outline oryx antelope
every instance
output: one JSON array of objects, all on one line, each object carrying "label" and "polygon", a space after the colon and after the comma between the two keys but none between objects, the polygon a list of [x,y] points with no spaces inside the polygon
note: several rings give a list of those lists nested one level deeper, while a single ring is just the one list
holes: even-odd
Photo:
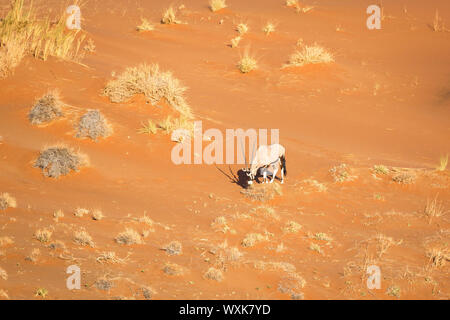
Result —
[{"label": "oryx antelope", "polygon": [[286,166],[285,149],[282,145],[278,144],[268,145],[270,146],[264,145],[260,146],[256,152],[255,156],[251,159],[249,168],[246,161],[246,167],[241,170],[246,174],[247,178],[247,184],[251,185],[258,175],[262,175],[264,179],[264,183],[267,183],[267,177],[272,176],[270,183],[274,181],[277,173],[280,169],[281,175],[281,183],[284,183],[284,178],[287,174]]}]

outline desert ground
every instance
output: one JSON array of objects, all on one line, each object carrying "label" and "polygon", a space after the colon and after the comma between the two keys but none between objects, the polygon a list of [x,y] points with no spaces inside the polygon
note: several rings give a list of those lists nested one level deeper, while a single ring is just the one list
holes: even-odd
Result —
[{"label": "desert ground", "polygon": [[[31,14],[27,17],[30,1],[24,1],[23,12],[11,16],[11,1],[0,0],[0,147],[0,299],[418,299],[448,299],[450,295],[450,189],[450,175],[447,166],[450,138],[450,1],[341,1],[227,0],[224,8],[212,6],[205,0],[174,1],[114,0],[88,0],[76,3],[81,9],[81,31],[66,29],[64,10],[74,3],[54,0],[34,0]],[[202,121],[203,129],[279,129],[281,144],[285,147],[288,173],[284,183],[256,184],[246,190],[234,180],[243,164],[220,164],[174,165],[170,152],[179,142],[171,140],[172,129],[189,127],[193,121]],[[368,30],[366,8],[373,3],[382,7],[381,30]],[[81,289],[68,290],[66,268],[75,265],[81,269]],[[380,267],[381,288],[368,289],[368,266]],[[141,89],[148,79],[157,81],[160,91]],[[68,163],[52,162],[50,157],[71,161],[68,170],[57,171]],[[316,60],[307,58],[308,50],[316,54]],[[104,125],[94,133],[90,124]],[[174,15],[164,14],[172,7]]]}]

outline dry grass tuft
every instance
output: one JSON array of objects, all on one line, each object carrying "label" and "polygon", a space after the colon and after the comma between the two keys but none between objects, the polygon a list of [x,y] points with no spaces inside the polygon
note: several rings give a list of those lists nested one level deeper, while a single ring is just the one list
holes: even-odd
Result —
[{"label": "dry grass tuft", "polygon": [[435,15],[432,26],[431,27],[434,32],[440,32],[449,31],[445,26],[444,21],[443,23],[441,16],[440,18],[439,12],[440,11],[436,10]]},{"label": "dry grass tuft", "polygon": [[295,66],[303,66],[309,64],[326,64],[334,62],[334,58],[332,54],[322,47],[315,44],[311,46],[305,45],[302,46],[301,50],[298,50],[291,55],[288,61],[288,64],[284,67]]},{"label": "dry grass tuft", "polygon": [[302,226],[296,222],[294,221],[288,221],[283,229],[284,233],[298,233],[302,228]]},{"label": "dry grass tuft", "polygon": [[94,211],[93,209],[92,215],[92,219],[98,221],[102,220],[104,217],[104,216],[101,210],[97,209],[95,209]]},{"label": "dry grass tuft", "polygon": [[236,32],[237,30],[239,34],[242,35],[246,34],[249,30],[249,28],[247,24],[243,23],[239,23],[236,27]]},{"label": "dry grass tuft", "polygon": [[395,241],[394,239],[383,234],[377,234],[375,237],[375,241],[377,242],[378,256],[378,258],[381,258],[387,251],[391,246],[395,246],[399,245],[404,241],[402,240]]},{"label": "dry grass tuft", "polygon": [[393,285],[394,286],[391,286],[387,289],[386,294],[390,296],[397,297],[395,298],[400,298],[401,293],[401,289],[397,286]]},{"label": "dry grass tuft", "polygon": [[399,184],[411,184],[415,182],[416,178],[416,177],[414,174],[410,173],[401,173],[396,175],[391,179],[395,182]]},{"label": "dry grass tuft", "polygon": [[375,174],[381,175],[385,175],[389,174],[390,170],[386,166],[382,165],[374,165],[373,169],[372,169]]},{"label": "dry grass tuft", "polygon": [[3,46],[3,48],[0,44],[0,79],[14,73],[14,69],[19,65],[25,55],[26,47],[26,43],[18,39],[11,39],[8,43]]},{"label": "dry grass tuft", "polygon": [[319,254],[323,254],[322,247],[319,245],[315,243],[310,243],[309,249],[313,251],[315,251],[319,253]]},{"label": "dry grass tuft", "polygon": [[212,12],[216,12],[227,7],[226,2],[225,0],[210,0],[209,3],[209,8],[210,8]]},{"label": "dry grass tuft", "polygon": [[88,210],[90,209],[83,208],[77,207],[79,208],[76,208],[74,212],[74,216],[79,217],[83,217],[84,215],[88,215],[90,211]]},{"label": "dry grass tuft", "polygon": [[17,203],[15,198],[13,197],[8,193],[3,193],[1,194],[0,195],[0,210],[5,210],[8,208],[15,208],[17,207]]},{"label": "dry grass tuft", "polygon": [[235,48],[238,47],[240,42],[242,38],[241,36],[238,36],[236,37],[232,39],[231,39],[230,43],[231,41],[231,48]]},{"label": "dry grass tuft", "polygon": [[243,247],[252,247],[261,242],[268,240],[267,238],[268,237],[258,233],[250,233],[249,235],[248,233],[242,241],[241,244]]},{"label": "dry grass tuft", "polygon": [[100,137],[108,137],[112,132],[112,128],[103,115],[101,114],[99,110],[90,110],[83,115],[80,119],[78,123],[76,137],[79,138],[84,138],[88,137],[96,141]]},{"label": "dry grass tuft", "polygon": [[444,156],[441,156],[440,158],[440,162],[436,169],[438,171],[445,171],[447,167],[448,163],[449,156],[448,154]]},{"label": "dry grass tuft", "polygon": [[165,250],[167,254],[172,255],[180,255],[182,252],[182,244],[179,242],[177,241],[173,241],[163,247],[162,249]]},{"label": "dry grass tuft", "polygon": [[303,277],[302,277],[296,273],[291,273],[286,276],[282,277],[278,283],[278,289],[281,293],[290,295],[292,299],[299,300],[303,299],[303,293],[300,291],[305,287],[306,283],[306,282]]},{"label": "dry grass tuft", "polygon": [[211,267],[205,272],[204,277],[205,279],[212,280],[220,282],[224,280],[224,276],[221,270]]},{"label": "dry grass tuft", "polygon": [[0,278],[6,281],[7,279],[8,281],[8,275],[6,271],[0,267]]},{"label": "dry grass tuft", "polygon": [[428,218],[430,224],[434,218],[437,218],[442,216],[446,213],[444,210],[442,202],[438,202],[437,197],[438,199],[438,195],[436,195],[436,197],[432,200],[427,200],[427,203],[424,209],[425,216]]},{"label": "dry grass tuft", "polygon": [[345,164],[341,164],[330,169],[330,173],[333,178],[334,182],[339,183],[351,181],[355,180],[356,177],[351,175],[350,168]]},{"label": "dry grass tuft", "polygon": [[163,271],[163,272],[167,274],[172,276],[176,276],[183,275],[184,273],[184,268],[179,265],[172,263],[168,263],[164,266]]},{"label": "dry grass tuft", "polygon": [[271,183],[273,184],[262,184],[256,185],[254,184],[250,187],[246,189],[241,191],[241,195],[242,194],[248,198],[254,200],[258,201],[262,201],[262,202],[271,200],[276,196],[282,195],[282,190],[280,185],[276,183]]},{"label": "dry grass tuft", "polygon": [[28,116],[30,122],[35,125],[40,125],[48,123],[58,118],[63,116],[62,108],[63,104],[60,99],[59,94],[56,90],[49,92],[39,99],[36,103],[32,108]]},{"label": "dry grass tuft", "polygon": [[94,247],[94,243],[91,236],[85,231],[76,231],[74,235],[74,239],[75,243],[76,243],[83,246],[87,246]]},{"label": "dry grass tuft", "polygon": [[183,130],[183,133],[180,132],[178,136],[174,137],[176,142],[181,142],[185,139],[189,138],[193,134],[194,130],[194,123],[190,119],[185,116],[181,115],[181,116],[177,118],[173,118],[169,116],[163,120],[157,123],[157,127],[166,134],[170,134],[177,130]]},{"label": "dry grass tuft", "polygon": [[166,9],[161,20],[161,23],[164,24],[179,24],[182,22],[178,20],[177,21],[176,14],[176,9],[175,9],[171,6],[167,9]]},{"label": "dry grass tuft", "polygon": [[123,259],[118,257],[115,252],[104,252],[98,257],[97,257],[96,261],[100,263],[122,264],[125,263],[126,259],[126,258]]},{"label": "dry grass tuft", "polygon": [[57,178],[68,174],[72,171],[78,172],[80,167],[88,164],[88,158],[83,154],[76,152],[72,149],[64,146],[53,146],[46,149],[40,152],[40,154],[33,166],[42,169],[44,176],[53,178]]},{"label": "dry grass tuft", "polygon": [[9,245],[14,244],[14,242],[10,237],[4,236],[5,237],[0,237],[0,247],[4,247]]},{"label": "dry grass tuft", "polygon": [[0,21],[0,47],[6,47],[6,53],[7,69],[10,69],[19,64],[25,53],[29,53],[35,57],[40,59],[47,60],[50,56],[66,60],[77,60],[82,57],[79,53],[80,47],[85,38],[85,34],[77,35],[81,32],[78,30],[68,30],[66,27],[67,14],[63,13],[56,23],[49,18],[42,20],[38,20],[31,4],[27,9],[24,4],[24,0],[13,0],[11,3],[11,8],[3,20]]},{"label": "dry grass tuft", "polygon": [[96,51],[96,46],[93,39],[91,38],[87,40],[87,44],[84,46],[84,50],[87,52],[91,53],[95,53]]},{"label": "dry grass tuft", "polygon": [[132,229],[128,228],[123,232],[119,233],[119,234],[115,239],[116,242],[120,244],[127,245],[137,244],[141,244],[144,242],[143,241],[140,234],[136,231]]},{"label": "dry grass tuft", "polygon": [[184,97],[184,94],[187,88],[181,85],[180,81],[172,76],[172,72],[162,72],[157,64],[148,65],[142,64],[135,67],[127,68],[124,72],[115,79],[108,82],[104,90],[104,94],[110,98],[111,102],[118,103],[125,102],[132,98],[135,94],[144,94],[150,101],[153,105],[164,99],[176,110],[186,117],[191,119],[192,115],[191,110]]},{"label": "dry grass tuft", "polygon": [[157,126],[151,119],[147,120],[147,123],[141,122],[142,126],[138,131],[139,134],[156,134],[157,132],[158,127]]},{"label": "dry grass tuft", "polygon": [[38,229],[34,234],[35,239],[43,243],[50,241],[52,235],[52,231],[51,231],[47,229]]},{"label": "dry grass tuft", "polygon": [[144,18],[141,18],[141,25],[137,26],[136,29],[137,31],[142,32],[148,31],[152,31],[156,28],[154,26],[151,22]]},{"label": "dry grass tuft", "polygon": [[429,263],[432,268],[436,268],[443,267],[446,265],[447,261],[450,261],[450,251],[446,243],[445,246],[441,245],[428,248],[426,253],[429,259]]},{"label": "dry grass tuft", "polygon": [[275,32],[276,27],[275,26],[272,22],[266,22],[268,23],[264,26],[262,31],[267,35],[269,35],[271,33]]},{"label": "dry grass tuft", "polygon": [[60,218],[63,218],[64,216],[64,212],[62,210],[58,210],[54,212],[53,215],[55,221],[58,222]]},{"label": "dry grass tuft", "polygon": [[291,7],[298,7],[299,5],[299,4],[298,0],[286,0],[286,6]]}]

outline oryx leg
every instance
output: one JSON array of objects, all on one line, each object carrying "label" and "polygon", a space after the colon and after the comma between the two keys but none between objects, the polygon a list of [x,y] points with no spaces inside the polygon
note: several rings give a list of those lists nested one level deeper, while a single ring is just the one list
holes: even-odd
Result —
[{"label": "oryx leg", "polygon": [[272,179],[271,179],[270,183],[273,183],[275,179],[276,175],[278,171],[279,166],[275,166],[273,173]]},{"label": "oryx leg", "polygon": [[264,184],[267,183],[267,171],[264,171],[263,174],[263,182]]},{"label": "oryx leg", "polygon": [[284,167],[282,167],[281,170],[281,184],[285,183],[284,182]]}]

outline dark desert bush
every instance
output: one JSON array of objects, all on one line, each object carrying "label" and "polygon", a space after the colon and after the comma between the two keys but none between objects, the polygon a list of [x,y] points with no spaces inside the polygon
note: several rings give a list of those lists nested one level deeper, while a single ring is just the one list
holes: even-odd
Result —
[{"label": "dark desert bush", "polygon": [[32,124],[37,125],[47,123],[59,117],[62,117],[63,115],[61,108],[62,104],[60,100],[57,92],[49,92],[38,100],[31,110],[29,114],[29,120]]},{"label": "dark desert bush", "polygon": [[96,141],[99,137],[106,137],[110,135],[112,131],[111,127],[99,110],[90,110],[80,118],[78,125],[76,137],[79,138],[84,138],[88,137]]},{"label": "dark desert bush", "polygon": [[47,177],[57,178],[62,175],[66,175],[72,171],[79,171],[80,167],[87,164],[87,158],[83,155],[79,153],[75,152],[71,149],[63,146],[54,146],[41,151],[39,156],[34,165],[34,166],[42,169],[44,175]]}]

